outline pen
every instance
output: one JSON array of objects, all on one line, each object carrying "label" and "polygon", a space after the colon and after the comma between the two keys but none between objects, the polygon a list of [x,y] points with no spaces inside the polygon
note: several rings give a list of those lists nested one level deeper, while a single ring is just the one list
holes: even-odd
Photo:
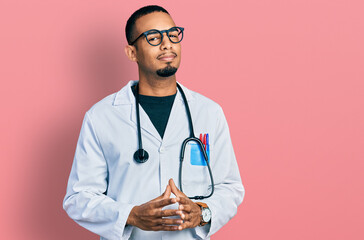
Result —
[{"label": "pen", "polygon": [[204,134],[203,139],[203,143],[206,151],[206,144],[207,146],[206,139],[206,134]]},{"label": "pen", "polygon": [[209,151],[209,135],[207,132],[206,137],[206,151]]}]

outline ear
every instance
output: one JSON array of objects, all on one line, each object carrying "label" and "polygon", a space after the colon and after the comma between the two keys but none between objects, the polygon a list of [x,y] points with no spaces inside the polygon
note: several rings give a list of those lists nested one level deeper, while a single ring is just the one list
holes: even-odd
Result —
[{"label": "ear", "polygon": [[137,62],[136,51],[136,50],[135,46],[130,45],[126,45],[124,49],[125,51],[126,56],[132,61]]}]

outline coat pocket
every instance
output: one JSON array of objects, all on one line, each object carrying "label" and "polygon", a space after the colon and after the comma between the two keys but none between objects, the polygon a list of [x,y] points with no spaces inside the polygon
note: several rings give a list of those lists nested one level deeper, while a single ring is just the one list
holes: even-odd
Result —
[{"label": "coat pocket", "polygon": [[[204,156],[203,151],[198,143],[190,143],[190,164],[192,165],[203,166],[207,166],[206,160]],[[208,158],[209,164],[210,162],[210,150],[211,146],[210,146],[206,149],[206,153]]]}]

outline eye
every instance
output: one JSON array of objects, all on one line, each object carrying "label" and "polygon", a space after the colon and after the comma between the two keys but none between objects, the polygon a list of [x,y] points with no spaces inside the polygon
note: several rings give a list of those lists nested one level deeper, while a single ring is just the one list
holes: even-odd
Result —
[{"label": "eye", "polygon": [[173,32],[169,32],[169,37],[178,38],[178,34],[179,36],[178,31],[171,31]]},{"label": "eye", "polygon": [[149,41],[159,41],[161,37],[159,33],[151,33],[147,35],[148,42]]},{"label": "eye", "polygon": [[158,37],[151,37],[147,39],[150,41],[155,41],[159,39]]}]

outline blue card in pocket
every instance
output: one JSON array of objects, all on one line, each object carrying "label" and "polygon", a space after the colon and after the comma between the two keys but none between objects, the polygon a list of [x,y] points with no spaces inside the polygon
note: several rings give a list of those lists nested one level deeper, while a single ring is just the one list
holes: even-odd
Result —
[{"label": "blue card in pocket", "polygon": [[[191,148],[190,155],[190,159],[191,165],[203,166],[207,166],[207,165],[202,152],[199,145],[196,143],[190,143]],[[208,162],[210,159],[210,151],[209,146],[206,151],[208,158]]]}]

